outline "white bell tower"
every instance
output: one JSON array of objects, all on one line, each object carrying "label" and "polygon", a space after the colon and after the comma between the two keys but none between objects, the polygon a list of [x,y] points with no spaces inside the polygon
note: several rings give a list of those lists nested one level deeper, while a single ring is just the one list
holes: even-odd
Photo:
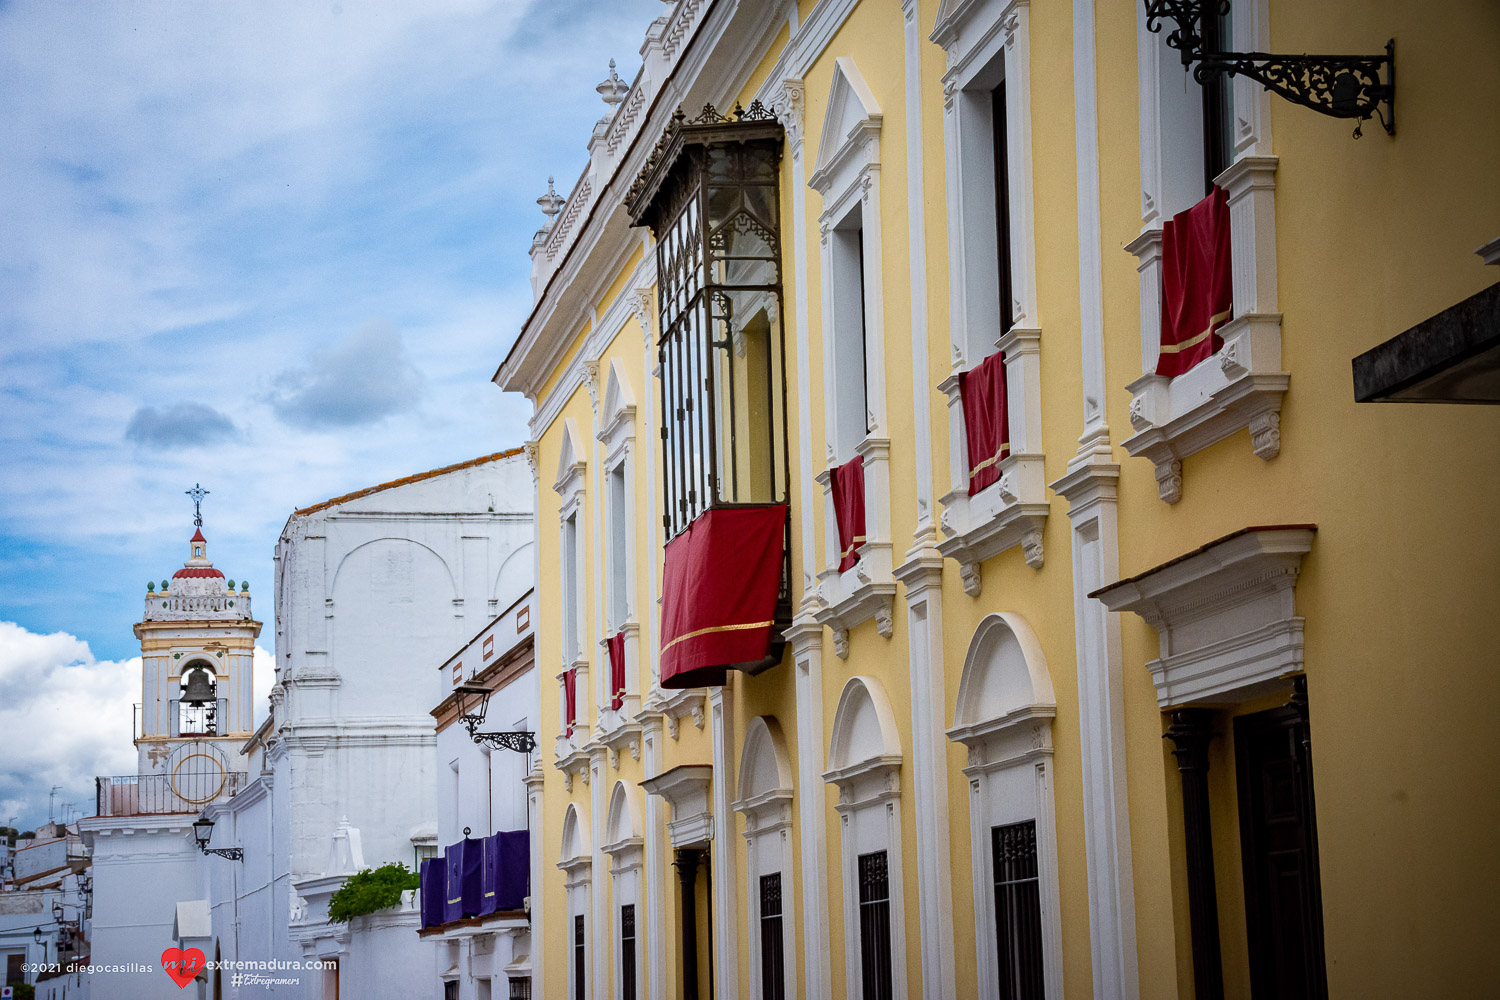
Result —
[{"label": "white bell tower", "polygon": [[190,556],[169,580],[148,583],[143,620],[133,627],[141,646],[143,669],[142,709],[135,736],[141,775],[164,774],[170,776],[173,793],[191,803],[206,802],[232,790],[225,777],[238,757],[238,747],[251,737],[253,728],[252,662],[255,641],[263,625],[253,618],[248,582],[229,580],[207,557],[207,541],[202,531],[201,500],[208,492],[197,486],[186,492],[195,499],[195,532],[189,542]]}]

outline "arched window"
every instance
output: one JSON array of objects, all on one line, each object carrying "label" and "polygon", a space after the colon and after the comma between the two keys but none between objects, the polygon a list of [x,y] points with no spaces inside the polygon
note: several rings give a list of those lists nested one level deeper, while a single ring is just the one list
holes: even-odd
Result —
[{"label": "arched window", "polygon": [[567,904],[567,938],[569,951],[567,996],[571,998],[588,996],[590,945],[587,939],[587,928],[591,911],[592,858],[585,822],[581,818],[576,805],[570,805],[565,815],[558,868],[564,872]]},{"label": "arched window", "polygon": [[220,704],[217,687],[217,674],[213,666],[206,661],[192,661],[183,669],[180,679],[177,716],[177,736],[213,736],[218,734]]},{"label": "arched window", "polygon": [[970,641],[949,738],[968,747],[971,842],[978,976],[981,995],[1059,998],[1063,996],[1052,768],[1052,721],[1056,713],[1055,697],[1039,643],[1023,619],[1011,613],[987,615]]},{"label": "arched window", "polygon": [[640,960],[639,921],[643,840],[636,786],[622,780],[616,782],[610,798],[603,849],[611,858],[612,901],[614,906],[615,932],[613,944],[616,982],[611,994],[625,1000],[633,1000],[644,995],[644,966]]},{"label": "arched window", "polygon": [[781,728],[773,717],[763,716],[750,720],[744,741],[738,783],[741,798],[732,807],[745,816],[747,849],[747,897],[750,901],[750,996],[757,998],[796,997],[795,966],[794,908],[788,903],[793,897],[793,846],[790,840],[793,796],[792,771]]},{"label": "arched window", "polygon": [[899,773],[902,757],[893,711],[880,683],[871,677],[852,677],[845,686],[834,718],[826,781],[838,785],[841,843],[846,969],[849,996],[905,998],[906,980],[901,846]]}]

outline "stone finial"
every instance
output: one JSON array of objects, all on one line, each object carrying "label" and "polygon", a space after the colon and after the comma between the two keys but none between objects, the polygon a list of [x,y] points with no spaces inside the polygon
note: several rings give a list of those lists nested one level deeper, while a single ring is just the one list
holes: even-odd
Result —
[{"label": "stone finial", "polygon": [[548,188],[545,194],[536,200],[547,219],[546,227],[550,228],[556,216],[562,209],[566,201],[556,193],[554,186],[554,177],[549,175],[548,182]]},{"label": "stone finial", "polygon": [[629,84],[622,79],[617,73],[615,60],[611,59],[609,63],[609,77],[597,85],[595,89],[609,108],[612,115],[615,109],[624,99],[629,90]]}]

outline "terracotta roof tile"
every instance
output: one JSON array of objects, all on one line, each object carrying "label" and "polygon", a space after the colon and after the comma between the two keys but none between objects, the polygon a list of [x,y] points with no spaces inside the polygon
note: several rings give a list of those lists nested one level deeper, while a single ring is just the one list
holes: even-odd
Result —
[{"label": "terracotta roof tile", "polygon": [[346,502],[374,494],[389,489],[421,481],[463,469],[477,466],[521,454],[523,449],[518,447],[476,458],[463,462],[404,477],[326,500],[317,504],[294,511],[294,516],[311,514]]}]

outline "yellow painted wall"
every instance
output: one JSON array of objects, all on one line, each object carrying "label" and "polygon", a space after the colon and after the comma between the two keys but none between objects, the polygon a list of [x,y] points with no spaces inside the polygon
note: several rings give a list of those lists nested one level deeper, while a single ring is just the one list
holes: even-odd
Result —
[{"label": "yellow painted wall", "polygon": [[[1119,446],[1130,431],[1127,384],[1141,372],[1137,262],[1122,248],[1141,231],[1135,4],[1095,5],[1107,417],[1119,466],[1119,570],[1129,576],[1247,524],[1313,522],[1320,527],[1295,595],[1305,619],[1330,996],[1480,996],[1484,945],[1497,928],[1486,831],[1500,821],[1500,797],[1490,793],[1500,750],[1492,720],[1500,695],[1494,660],[1500,534],[1484,518],[1500,480],[1493,408],[1354,404],[1349,359],[1498,279],[1470,251],[1500,233],[1499,139],[1476,78],[1500,44],[1500,9],[1482,0],[1457,1],[1445,15],[1391,0],[1334,9],[1273,0],[1274,51],[1372,51],[1397,36],[1399,134],[1392,140],[1372,124],[1355,143],[1349,125],[1272,98],[1283,368],[1293,374],[1282,412],[1282,454],[1268,463],[1252,455],[1243,432],[1184,460],[1184,499],[1172,506],[1159,500],[1151,465]],[[818,193],[805,189],[804,242],[795,243],[791,184],[803,184],[816,163],[835,57],[854,58],[881,107],[880,175],[886,417],[891,446],[891,538],[898,563],[916,526],[904,56],[899,5],[861,2],[806,74],[803,175],[782,160],[783,324],[788,364],[794,604],[804,565],[823,566],[822,486],[813,487],[815,553],[801,551],[798,427],[809,424],[815,473],[824,465],[824,357]],[[982,595],[969,598],[950,559],[943,582],[945,724],[950,724],[970,638],[987,613],[1020,614],[1038,635],[1056,693],[1054,779],[1065,992],[1072,999],[1092,995],[1072,560],[1066,502],[1056,500],[1044,531],[1045,565],[1033,571],[1014,548],[984,563]],[[1071,5],[1036,2],[1030,8],[1032,150],[1042,385],[1042,432],[1048,482],[1064,475],[1083,423]],[[1145,663],[1158,655],[1157,634],[1133,615],[1122,616],[1126,763],[1141,996],[1166,998],[1192,995],[1179,781]],[[941,50],[925,39],[939,3],[920,4],[929,388],[933,497],[948,492],[948,406],[935,386],[948,372],[949,288]],[[854,674],[878,678],[895,708],[904,753],[902,823],[908,996],[922,993],[907,634],[903,593],[898,591],[891,639],[867,622],[851,631],[847,661],[824,639],[821,714],[826,741],[843,686]],[[554,842],[569,802],[590,814],[590,788],[578,781],[568,793],[550,759],[559,694],[557,497],[550,487],[559,452],[560,419],[540,432],[538,661],[543,673],[544,827]],[[601,357],[620,360],[636,399],[634,603],[649,656],[656,646],[649,568],[661,560],[659,438],[645,413],[659,414],[659,385],[645,383],[642,334],[631,319]],[[1227,996],[1249,997],[1231,741],[1225,736],[1212,755],[1216,863]],[[975,990],[976,941],[964,748],[947,750],[954,945],[959,996]],[[799,747],[791,657],[761,676],[731,676],[735,740],[758,714],[777,718],[791,755],[826,762],[828,746]],[[825,805],[832,995],[845,993],[839,827],[833,788],[795,788]],[[591,567],[600,475],[589,396],[576,390],[561,413],[576,422],[590,462],[581,537]],[[678,740],[663,738],[661,768],[712,761],[712,725],[683,722]],[[731,840],[739,899],[738,958],[741,993],[750,983],[743,819],[735,815]],[[562,876],[544,864],[549,941],[565,935]],[[790,37],[782,27],[735,97],[748,104]],[[796,964],[803,968],[802,856],[797,851],[784,905],[798,923]],[[586,320],[537,398],[553,393],[590,332]],[[639,251],[624,259],[594,314],[628,289]],[[592,602],[583,611],[591,672],[604,669]],[[550,945],[542,958],[551,984],[566,982],[566,950]],[[808,357],[797,357],[797,293],[806,294]],[[640,781],[643,765],[624,754],[607,780]],[[642,893],[638,961],[647,963],[652,928]],[[797,365],[807,367],[812,397],[796,397]],[[676,879],[664,889],[668,922],[676,921]],[[807,287],[792,284],[798,258],[806,260]],[[608,894],[608,872],[595,871],[594,892]],[[738,779],[739,745],[732,746],[727,774]],[[592,720],[592,674],[580,713]],[[669,933],[669,979],[675,983],[677,956]],[[662,807],[643,795],[643,816]]]}]

